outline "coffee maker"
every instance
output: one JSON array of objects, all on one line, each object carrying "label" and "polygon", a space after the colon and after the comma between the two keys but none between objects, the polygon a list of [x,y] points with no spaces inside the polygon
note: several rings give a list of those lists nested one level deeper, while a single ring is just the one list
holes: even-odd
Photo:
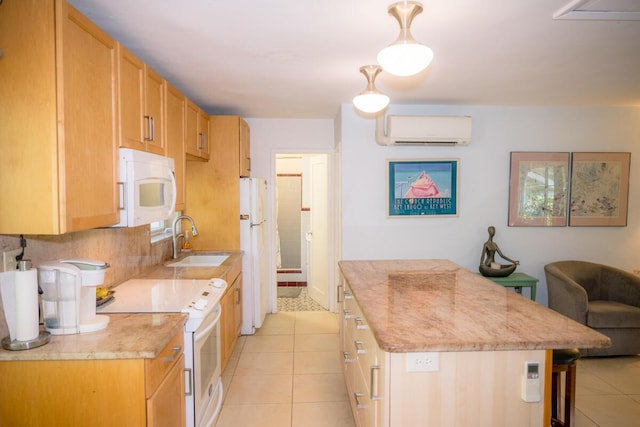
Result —
[{"label": "coffee maker", "polygon": [[38,266],[39,284],[43,292],[42,297],[42,313],[45,329],[54,335],[72,334],[98,331],[106,328],[109,322],[109,317],[105,315],[96,315],[96,287],[103,283],[105,271],[110,265],[106,262],[88,259],[65,259],[61,260],[43,263]]}]

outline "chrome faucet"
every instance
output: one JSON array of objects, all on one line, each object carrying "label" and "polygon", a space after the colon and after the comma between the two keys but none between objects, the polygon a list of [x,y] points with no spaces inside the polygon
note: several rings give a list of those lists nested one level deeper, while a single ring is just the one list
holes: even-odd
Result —
[{"label": "chrome faucet", "polygon": [[185,219],[191,222],[192,236],[197,236],[198,232],[193,218],[187,215],[180,215],[173,220],[172,227],[172,231],[173,253],[173,259],[177,258],[180,251],[178,247],[178,241],[180,237],[185,237],[185,234],[183,233],[176,234],[176,226],[180,220]]}]

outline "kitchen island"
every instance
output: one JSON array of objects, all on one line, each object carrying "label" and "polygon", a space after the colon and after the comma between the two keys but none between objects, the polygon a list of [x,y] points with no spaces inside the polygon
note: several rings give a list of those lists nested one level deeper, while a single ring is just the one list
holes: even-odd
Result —
[{"label": "kitchen island", "polygon": [[[609,338],[494,283],[447,260],[381,260],[377,261],[340,261],[341,281],[339,291],[342,364],[355,418],[360,426],[518,426],[549,426],[551,349],[605,347],[610,344]],[[526,362],[537,362],[540,378],[535,394],[523,397],[522,382]]]}]

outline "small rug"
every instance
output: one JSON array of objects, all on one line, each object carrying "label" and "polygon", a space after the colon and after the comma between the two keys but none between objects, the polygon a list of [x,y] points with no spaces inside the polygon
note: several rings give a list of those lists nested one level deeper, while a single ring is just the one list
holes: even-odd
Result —
[{"label": "small rug", "polygon": [[302,290],[299,297],[295,298],[277,298],[277,311],[286,311],[290,312],[299,311],[328,311],[307,295],[307,288],[301,288]]},{"label": "small rug", "polygon": [[280,298],[297,298],[300,294],[303,288],[299,287],[278,287],[277,290],[277,297]]}]

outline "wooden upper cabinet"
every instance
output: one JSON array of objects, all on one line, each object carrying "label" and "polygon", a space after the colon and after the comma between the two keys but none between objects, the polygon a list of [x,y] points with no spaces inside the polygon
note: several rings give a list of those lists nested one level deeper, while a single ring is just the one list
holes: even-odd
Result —
[{"label": "wooden upper cabinet", "polygon": [[124,46],[118,42],[119,103],[120,120],[119,139],[119,146],[141,150],[161,155],[165,155],[164,130],[164,90],[165,80],[157,73]]},{"label": "wooden upper cabinet", "polygon": [[229,250],[240,249],[240,182],[239,177],[244,173],[248,175],[248,171],[241,165],[247,165],[242,159],[248,157],[249,128],[243,119],[237,116],[213,116],[209,116],[211,149],[214,154],[208,162],[188,162],[186,174],[187,188],[187,211],[197,222],[200,234],[197,239],[192,240],[193,250]]},{"label": "wooden upper cabinet", "polygon": [[148,66],[145,66],[145,107],[146,105],[144,120],[147,127],[144,137],[147,144],[147,151],[162,155],[166,154],[164,132],[164,114],[165,102],[164,98],[165,94],[165,79]]},{"label": "wooden upper cabinet", "polygon": [[199,139],[200,143],[199,147],[200,151],[200,157],[206,159],[210,159],[211,150],[210,127],[210,120],[208,115],[200,108],[198,115],[198,121]]},{"label": "wooden upper cabinet", "polygon": [[240,158],[239,173],[240,177],[250,177],[251,166],[250,147],[250,129],[247,123],[241,118],[239,118],[239,127],[240,125],[239,134],[239,142]]},{"label": "wooden upper cabinet", "polygon": [[186,122],[185,149],[188,159],[209,161],[210,153],[209,116],[199,107],[195,103],[186,98]]},{"label": "wooden upper cabinet", "polygon": [[181,211],[185,209],[185,165],[186,156],[184,143],[185,139],[186,100],[184,95],[167,81],[165,84],[165,119],[166,153],[167,157],[173,158],[175,163],[176,185],[177,189],[175,209]]},{"label": "wooden upper cabinet", "polygon": [[[239,177],[249,177],[251,168],[250,149],[250,128],[244,119],[238,116],[210,116],[212,133],[212,145],[215,147],[217,155],[225,156],[225,161],[237,165]],[[225,153],[217,153],[223,149]]]},{"label": "wooden upper cabinet", "polygon": [[0,2],[0,47],[4,51],[0,64],[0,140],[4,147],[0,160],[0,182],[3,188],[0,200],[0,234],[57,234],[111,225],[118,222],[117,165],[117,59],[116,42],[64,0],[18,1]]}]

